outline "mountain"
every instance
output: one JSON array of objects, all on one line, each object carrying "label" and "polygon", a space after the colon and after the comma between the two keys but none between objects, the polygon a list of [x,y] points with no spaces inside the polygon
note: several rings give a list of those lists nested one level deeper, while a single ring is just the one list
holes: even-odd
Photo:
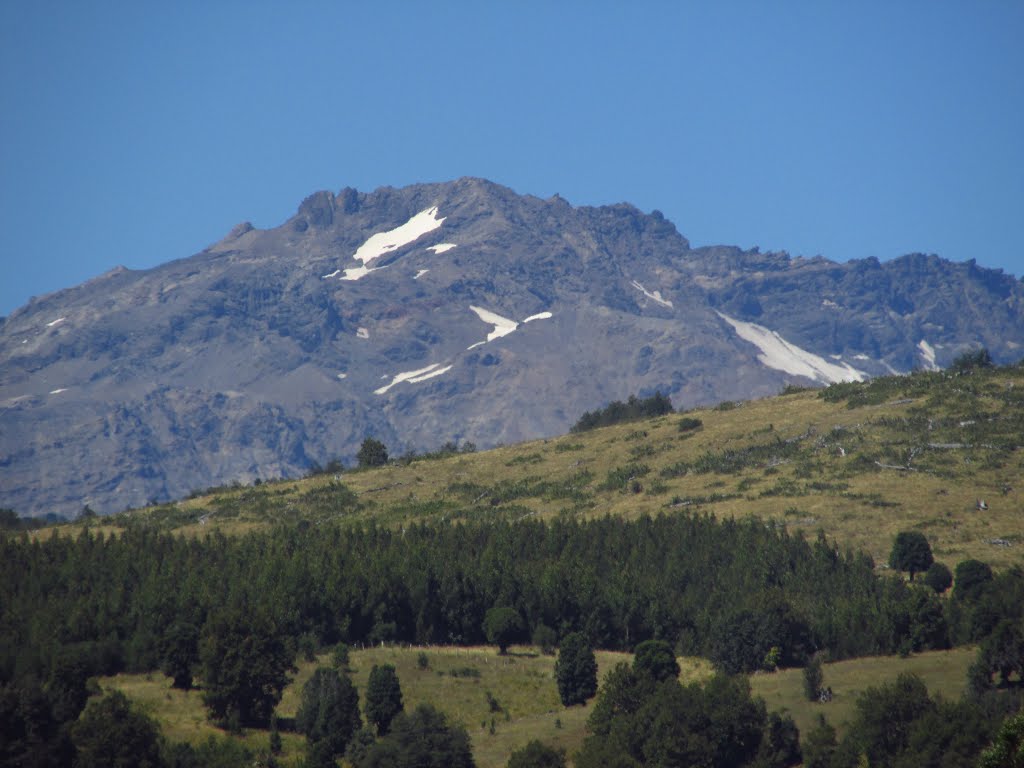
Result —
[{"label": "mountain", "polygon": [[466,178],[448,183],[310,195],[282,226],[262,231],[245,222],[202,253],[148,270],[116,269],[81,285],[32,300],[0,323],[0,505],[24,513],[116,511],[222,483],[303,474],[312,463],[353,456],[364,436],[375,435],[396,452],[470,440],[481,447],[563,433],[582,412],[614,399],[662,390],[679,408],[773,394],[788,384],[819,384],[946,364],[965,349],[984,345],[999,363],[1018,360],[1024,340],[1024,287],[1013,275],[915,254],[884,263],[870,259],[843,264],[726,247],[694,248],[659,211],[645,214],[628,204],[575,208],[563,199],[523,196],[486,180]]}]

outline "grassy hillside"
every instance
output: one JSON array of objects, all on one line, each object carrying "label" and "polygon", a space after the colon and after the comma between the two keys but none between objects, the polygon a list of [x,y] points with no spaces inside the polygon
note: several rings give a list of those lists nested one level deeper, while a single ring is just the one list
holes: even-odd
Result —
[{"label": "grassy hillside", "polygon": [[[1024,434],[1024,368],[1019,366],[964,374],[923,373],[834,386],[824,391],[802,390],[767,399],[704,409],[476,453],[458,453],[400,460],[382,468],[215,490],[185,500],[84,523],[111,533],[130,525],[146,525],[197,536],[216,530],[230,535],[287,522],[354,524],[371,520],[399,527],[413,520],[474,518],[492,516],[635,516],[684,509],[707,511],[719,516],[755,516],[813,535],[820,529],[841,545],[864,550],[884,564],[896,531],[914,529],[925,532],[938,559],[950,565],[971,556],[1001,567],[1020,562],[1024,539],[1024,452],[1018,446]],[[55,530],[75,531],[81,523],[36,533],[45,537]],[[985,500],[988,510],[978,511],[978,501]]]},{"label": "grassy hillside", "polygon": [[[593,700],[584,707],[563,708],[559,702],[554,677],[554,657],[541,655],[531,647],[513,647],[508,657],[499,657],[494,648],[407,648],[388,647],[354,651],[351,656],[352,679],[362,694],[373,664],[393,664],[397,669],[407,710],[427,701],[467,728],[471,738],[474,756],[479,768],[501,768],[512,752],[534,739],[565,749],[570,756],[582,743]],[[802,677],[799,668],[751,677],[754,694],[764,698],[769,709],[791,713],[803,733],[810,729],[819,711],[842,732],[844,723],[851,718],[857,695],[868,687],[891,681],[902,671],[919,673],[933,695],[940,692],[948,699],[958,698],[963,689],[967,667],[974,656],[974,648],[925,653],[904,660],[897,657],[866,658],[825,665],[825,682],[834,689],[835,701],[826,705],[807,702],[802,695]],[[169,740],[197,743],[222,732],[207,723],[199,692],[185,693],[171,688],[169,678],[156,675],[121,675],[99,681],[105,690],[120,689],[157,719]],[[313,663],[303,662],[277,709],[282,717],[295,716],[302,687],[317,664],[329,664],[326,654]],[[710,665],[702,659],[680,659],[682,682],[700,681],[712,673]],[[293,765],[304,753],[304,738],[295,734],[283,733],[283,762]],[[600,679],[619,661],[632,662],[631,654],[597,652]],[[237,739],[254,751],[265,749],[270,735],[265,731],[250,730]],[[417,661],[420,652],[427,653],[428,667],[422,670]],[[486,694],[490,693],[502,710],[492,711]]]}]

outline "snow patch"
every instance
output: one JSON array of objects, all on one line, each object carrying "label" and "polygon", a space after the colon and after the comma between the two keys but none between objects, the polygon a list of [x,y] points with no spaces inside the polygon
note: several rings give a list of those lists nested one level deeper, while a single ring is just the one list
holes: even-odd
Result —
[{"label": "snow patch", "polygon": [[413,279],[418,280],[422,275],[427,273],[430,269],[420,269],[416,274]]},{"label": "snow patch", "polygon": [[936,354],[934,349],[926,340],[922,339],[917,346],[926,369],[932,371],[940,370],[936,363]]},{"label": "snow patch", "polygon": [[854,355],[854,359],[863,361],[867,361],[871,359],[870,357],[864,354],[856,354],[858,355]]},{"label": "snow patch", "polygon": [[661,294],[660,291],[656,290],[652,292],[647,291],[644,286],[634,279],[631,283],[633,287],[641,291],[644,295],[658,303],[670,308],[673,306],[671,301],[664,299]]},{"label": "snow patch", "polygon": [[341,272],[340,268],[328,274],[322,275],[322,279],[328,279],[332,278],[336,276]]},{"label": "snow patch", "polygon": [[413,242],[422,236],[440,227],[445,218],[437,218],[438,208],[435,206],[419,213],[400,226],[388,231],[372,235],[355,253],[352,258],[357,261],[362,262],[361,266],[344,270],[344,275],[339,279],[352,281],[360,279],[375,270],[368,267],[371,262],[388,253]]},{"label": "snow patch", "polygon": [[358,338],[365,339],[369,339],[369,332],[367,328],[363,327],[359,327],[356,334]]},{"label": "snow patch", "polygon": [[46,324],[47,328],[53,327],[65,321],[66,319],[65,317],[61,317],[57,319]]},{"label": "snow patch", "polygon": [[[519,323],[482,308],[470,305],[470,310],[476,313],[480,320],[486,323],[494,326],[494,329],[487,335],[486,342],[505,336],[515,331],[518,327]],[[486,343],[481,341],[479,344]]]},{"label": "snow patch", "polygon": [[453,364],[448,366],[442,367],[421,376],[414,378],[408,380],[412,383],[418,383],[445,373],[453,368]]},{"label": "snow patch", "polygon": [[522,322],[525,324],[534,321],[534,320],[549,319],[553,316],[551,312],[547,311],[536,314],[526,318]]},{"label": "snow patch", "polygon": [[794,375],[798,375],[824,383],[833,383],[843,381],[864,381],[869,375],[846,364],[836,365],[787,341],[777,333],[758,325],[737,320],[720,312],[716,313],[731,326],[742,339],[755,345],[761,351],[757,359],[767,367]]},{"label": "snow patch", "polygon": [[432,251],[436,254],[440,254],[448,251],[456,247],[456,244],[448,243],[443,243],[432,246],[430,246],[426,249]]},{"label": "snow patch", "polygon": [[49,394],[53,395],[62,393],[68,391],[67,388],[59,388],[49,392]]},{"label": "snow patch", "polygon": [[838,308],[838,304],[833,301],[828,299],[824,299],[821,304],[824,307],[834,308]]},{"label": "snow patch", "polygon": [[394,376],[389,384],[374,390],[375,394],[382,395],[386,393],[389,389],[400,383],[405,382],[417,383],[442,374],[449,370],[454,366],[450,365],[441,369],[439,363],[434,363],[424,368],[412,371],[399,373]]},{"label": "snow patch", "polygon": [[352,281],[358,280],[373,272],[386,268],[386,264],[385,266],[374,268],[370,268],[363,266],[354,268],[346,269],[344,275],[340,278],[341,280]]},{"label": "snow patch", "polygon": [[338,373],[336,377],[340,380],[346,379],[347,377],[347,373]]}]

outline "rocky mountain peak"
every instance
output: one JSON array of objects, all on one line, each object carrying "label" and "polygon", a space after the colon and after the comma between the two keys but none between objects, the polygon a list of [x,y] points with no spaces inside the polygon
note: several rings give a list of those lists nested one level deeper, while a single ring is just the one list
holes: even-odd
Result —
[{"label": "rocky mountain peak", "polygon": [[120,270],[31,302],[0,323],[1,505],[22,512],[77,512],[85,503],[102,512],[180,496],[196,487],[303,473],[312,462],[352,458],[365,435],[376,435],[394,451],[431,449],[452,439],[486,446],[564,432],[583,411],[629,395],[662,391],[681,407],[773,394],[788,383],[816,384],[946,364],[962,350],[984,344],[998,361],[1017,360],[1023,352],[1022,285],[1010,275],[915,254],[884,263],[868,259],[843,264],[724,246],[695,248],[656,210],[647,215],[628,203],[591,207],[521,194],[484,179],[466,177],[453,182],[313,193],[280,226],[263,230],[240,223],[221,241],[200,253],[148,270]]}]

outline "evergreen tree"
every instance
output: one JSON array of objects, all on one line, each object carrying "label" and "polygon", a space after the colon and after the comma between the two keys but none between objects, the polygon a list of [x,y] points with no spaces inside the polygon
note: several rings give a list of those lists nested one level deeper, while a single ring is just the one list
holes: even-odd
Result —
[{"label": "evergreen tree", "polygon": [[187,690],[192,686],[193,669],[199,660],[199,650],[198,646],[199,630],[192,624],[183,622],[173,624],[165,635],[161,643],[161,671],[172,678],[172,687]]},{"label": "evergreen tree", "polygon": [[564,706],[583,704],[597,693],[597,665],[594,653],[587,638],[582,633],[571,633],[562,640],[555,666],[555,672],[560,698]]},{"label": "evergreen tree", "polygon": [[225,721],[235,717],[240,725],[266,725],[289,679],[287,674],[293,670],[292,657],[284,640],[273,623],[259,615],[249,615],[238,609],[228,609],[212,618],[205,626],[200,644],[204,701],[213,717]]},{"label": "evergreen tree", "polygon": [[475,764],[472,755],[469,738],[465,730],[459,726],[449,724],[445,715],[431,705],[421,704],[411,714],[401,713],[395,719],[391,731],[369,749],[355,768],[474,768]]},{"label": "evergreen tree", "polygon": [[805,667],[803,673],[803,685],[805,698],[809,701],[815,702],[818,701],[824,678],[821,657],[815,656],[808,663]]},{"label": "evergreen tree", "polygon": [[335,757],[343,755],[352,736],[362,725],[359,709],[358,692],[349,678],[330,668],[318,667],[303,688],[300,706],[296,716],[296,728],[306,735],[311,754],[311,763],[333,765]]},{"label": "evergreen tree", "polygon": [[801,743],[804,768],[830,768],[837,746],[836,729],[828,723],[823,714],[818,713],[816,726],[807,733]]},{"label": "evergreen tree", "polygon": [[921,532],[913,531],[911,532],[901,532],[897,534],[890,556],[889,565],[896,570],[908,571],[912,582],[916,573],[925,571],[933,564],[933,556],[926,537]]},{"label": "evergreen tree", "polygon": [[496,606],[487,611],[484,621],[484,628],[488,642],[498,645],[500,654],[506,654],[508,645],[521,637],[523,630],[523,623],[518,611],[508,606]]},{"label": "evergreen tree", "polygon": [[928,568],[924,576],[925,584],[934,590],[938,594],[944,593],[953,584],[953,576],[948,567],[939,562],[933,562]]},{"label": "evergreen tree", "polygon": [[368,679],[365,700],[365,711],[368,721],[374,725],[380,735],[387,733],[394,718],[403,708],[403,696],[394,665],[373,665]]},{"label": "evergreen tree", "polygon": [[76,752],[74,768],[159,768],[163,766],[159,728],[147,717],[133,708],[121,691],[114,691],[101,699],[90,703],[81,716],[71,727],[71,736]]}]

